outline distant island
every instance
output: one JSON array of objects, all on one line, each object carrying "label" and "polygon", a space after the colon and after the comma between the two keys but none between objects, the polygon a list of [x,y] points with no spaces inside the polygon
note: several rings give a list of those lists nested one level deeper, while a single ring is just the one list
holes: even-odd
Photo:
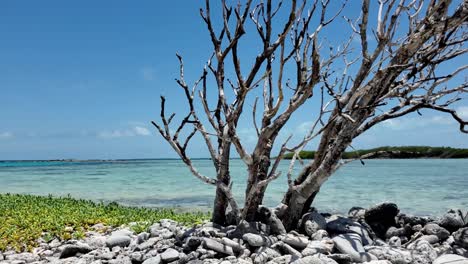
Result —
[{"label": "distant island", "polygon": [[[445,147],[416,146],[395,146],[393,147],[387,146],[382,147],[345,152],[342,157],[344,159],[353,159],[361,157],[368,159],[405,159],[428,158],[451,159],[468,158],[468,149]],[[299,155],[300,159],[313,159],[315,155],[315,151],[301,151]],[[284,159],[290,159],[293,157],[293,153],[288,153],[284,155]]]}]

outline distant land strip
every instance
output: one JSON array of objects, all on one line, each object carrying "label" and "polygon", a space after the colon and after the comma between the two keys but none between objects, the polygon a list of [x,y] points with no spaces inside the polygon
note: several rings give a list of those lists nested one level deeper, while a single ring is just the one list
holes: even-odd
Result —
[{"label": "distant land strip", "polygon": [[[344,159],[354,159],[362,157],[366,159],[407,159],[428,158],[451,159],[468,158],[468,149],[445,147],[416,146],[384,146],[376,148],[359,150],[345,152],[342,157]],[[302,159],[313,159],[315,155],[315,151],[301,151],[298,156]],[[285,159],[292,159],[294,153],[286,153],[284,156]]]}]

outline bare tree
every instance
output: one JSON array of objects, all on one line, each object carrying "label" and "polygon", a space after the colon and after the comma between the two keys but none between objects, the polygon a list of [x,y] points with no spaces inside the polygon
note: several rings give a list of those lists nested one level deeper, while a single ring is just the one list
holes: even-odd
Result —
[{"label": "bare tree", "polygon": [[[199,11],[207,27],[213,46],[213,53],[198,80],[190,87],[184,79],[184,64],[181,56],[177,54],[180,64],[180,76],[177,80],[187,99],[188,111],[177,126],[172,126],[175,114],[167,116],[165,112],[165,98],[161,97],[161,125],[153,123],[197,178],[217,187],[213,211],[213,221],[224,225],[226,209],[229,205],[238,217],[250,221],[254,220],[268,184],[280,176],[278,167],[284,153],[289,151],[294,153],[287,173],[289,188],[283,199],[285,213],[282,220],[286,228],[293,229],[303,213],[307,212],[322,184],[344,163],[340,158],[356,137],[379,123],[427,108],[450,114],[460,125],[460,131],[467,133],[467,121],[462,120],[450,106],[468,92],[466,76],[460,80],[468,65],[460,65],[449,72],[441,69],[448,61],[460,64],[459,59],[466,54],[468,4],[466,0],[454,5],[450,0],[429,1],[417,0],[379,0],[371,5],[370,0],[362,0],[360,17],[353,19],[346,17],[346,2],[332,9],[330,0],[300,1],[251,1],[231,7],[222,0],[222,20],[214,25],[211,19],[210,1],[206,0],[205,7]],[[291,136],[284,142],[277,142],[278,135],[295,111],[304,109],[304,103],[314,97],[318,97],[316,116],[310,116],[312,124],[309,132],[295,146],[288,146]],[[240,209],[231,191],[232,183],[229,173],[232,146],[247,166],[248,177],[244,207]],[[197,132],[204,139],[216,171],[216,177],[208,177],[199,172],[186,152],[189,142]],[[258,139],[251,153],[242,143],[236,128],[248,102],[252,102],[251,114]],[[339,45],[328,44],[323,32],[339,18],[347,21],[351,32],[348,39]],[[260,52],[250,63],[240,61],[241,41],[249,29],[258,35]],[[314,160],[304,167],[294,180],[293,169],[299,153],[313,138],[321,138]],[[370,8],[378,8],[375,24],[369,24]],[[279,153],[271,154],[275,145],[279,145]],[[354,50],[356,39],[360,44],[359,50]],[[263,104],[258,104],[258,94],[262,99]],[[215,93],[215,98],[207,99]],[[282,26],[276,26],[283,20]]]}]

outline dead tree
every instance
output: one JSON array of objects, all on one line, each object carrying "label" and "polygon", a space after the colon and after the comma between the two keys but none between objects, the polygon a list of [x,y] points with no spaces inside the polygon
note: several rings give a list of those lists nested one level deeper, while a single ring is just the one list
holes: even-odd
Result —
[{"label": "dead tree", "polygon": [[[282,201],[286,212],[282,220],[288,229],[294,228],[301,216],[308,210],[321,186],[342,164],[341,156],[354,139],[378,123],[427,108],[450,114],[460,125],[460,131],[467,133],[466,124],[450,106],[467,92],[467,80],[458,80],[468,66],[460,65],[448,73],[439,69],[449,61],[455,61],[466,54],[468,1],[454,4],[449,0],[429,1],[379,0],[371,5],[370,0],[362,0],[360,17],[352,19],[346,15],[346,1],[333,11],[329,0],[301,1],[251,1],[231,7],[222,0],[222,20],[214,24],[211,18],[210,1],[206,0],[205,9],[199,10],[213,44],[213,53],[198,80],[190,87],[184,79],[184,67],[182,57],[177,54],[180,64],[180,77],[177,82],[184,92],[189,112],[173,127],[175,113],[167,116],[165,112],[165,98],[161,97],[161,125],[152,122],[197,178],[216,187],[216,196],[213,209],[213,221],[224,225],[226,209],[229,205],[238,217],[249,221],[254,220],[268,184],[280,176],[278,167],[285,151],[295,152],[287,173],[289,188]],[[310,116],[313,126],[297,145],[288,146],[289,138],[284,142],[277,142],[278,135],[295,111],[304,109],[304,103],[314,97],[319,98],[315,115]],[[243,210],[240,209],[231,191],[232,184],[229,170],[232,146],[247,166],[248,179]],[[216,172],[216,177],[203,176],[195,167],[186,151],[190,140],[198,133],[204,139]],[[237,127],[244,110],[250,111],[258,139],[252,152],[247,151],[238,134]],[[324,32],[336,19],[344,19],[349,23],[350,33],[348,40],[340,44],[327,44]],[[299,152],[313,139],[319,137],[320,141],[314,160],[305,166],[293,180],[292,171]],[[240,63],[242,41],[248,30],[256,32],[260,50],[258,55],[250,61]],[[371,8],[378,9],[377,21],[368,21]],[[279,153],[272,153],[274,145],[279,145]],[[353,49],[357,39],[360,44],[358,50]],[[253,107],[246,110],[247,103],[252,101]],[[258,96],[264,100],[258,105]]]}]

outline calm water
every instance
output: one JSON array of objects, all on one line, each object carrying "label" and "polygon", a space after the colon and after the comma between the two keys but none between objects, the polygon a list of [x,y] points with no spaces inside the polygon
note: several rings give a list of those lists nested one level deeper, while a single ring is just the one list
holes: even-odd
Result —
[{"label": "calm water", "polygon": [[[177,207],[181,209],[196,209],[208,210],[212,203],[214,188],[205,184],[193,177],[179,160],[135,160],[131,161],[91,163],[33,162],[0,162],[0,193],[16,193],[46,195],[48,194],[64,196],[69,194],[73,197],[90,199],[98,201],[116,201],[122,204],[155,207]],[[424,215],[428,214],[435,215],[440,214],[450,208],[468,208],[468,160],[454,160],[418,159],[416,160],[369,160],[364,167],[358,162],[351,163],[341,169],[326,182],[318,196],[315,205],[320,211],[337,212],[346,212],[352,205],[365,207],[383,201],[392,201],[397,203],[403,212]],[[278,203],[286,189],[286,177],[281,177],[269,185],[265,199],[265,204],[272,206]],[[233,160],[231,172],[233,177],[235,194],[239,199],[242,195],[246,176],[246,170],[241,160]],[[200,171],[213,176],[210,160],[195,160]],[[282,171],[287,171],[288,162],[284,161],[281,166]]]}]

